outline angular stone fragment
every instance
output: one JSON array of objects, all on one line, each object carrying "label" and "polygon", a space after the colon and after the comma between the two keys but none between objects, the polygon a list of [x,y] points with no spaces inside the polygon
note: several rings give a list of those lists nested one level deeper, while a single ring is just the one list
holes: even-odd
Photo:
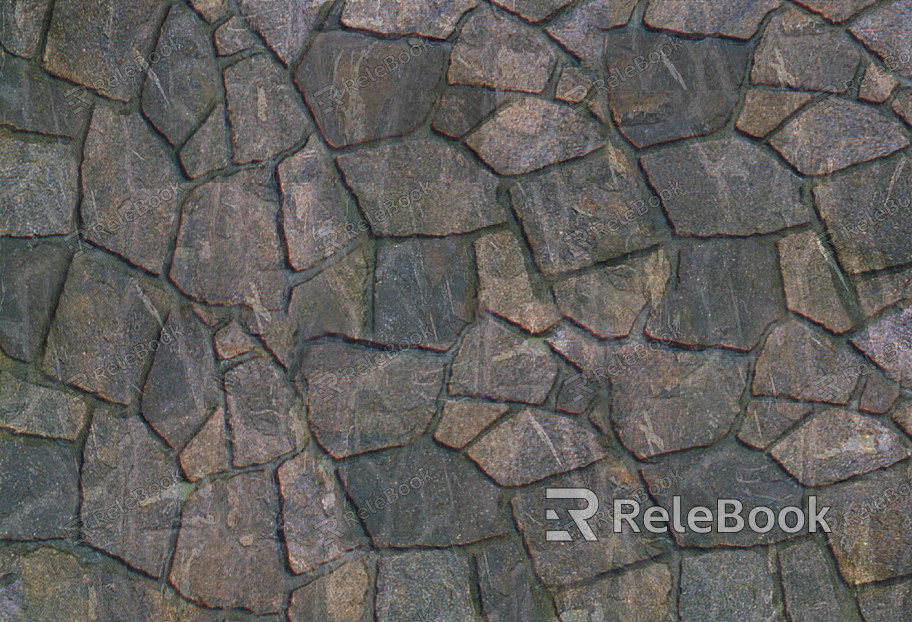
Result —
[{"label": "angular stone fragment", "polygon": [[24,381],[6,372],[0,371],[0,426],[18,433],[75,441],[85,423],[87,412],[86,406],[82,400],[73,399],[72,395]]},{"label": "angular stone fragment", "polygon": [[430,2],[419,0],[408,2],[395,2],[391,0],[352,0],[344,5],[340,21],[347,27],[377,32],[389,35],[400,35],[415,34],[438,39],[446,39],[452,34],[462,14],[478,5],[477,0],[446,0],[442,2]]},{"label": "angular stone fragment", "polygon": [[521,248],[514,235],[509,232],[501,232],[480,238],[474,244],[479,276],[479,306],[516,324],[533,333],[541,333],[559,320],[559,314],[550,296],[546,293],[535,295],[530,275],[527,270]]},{"label": "angular stone fragment", "polygon": [[285,379],[278,369],[261,358],[255,358],[225,372],[228,422],[231,431],[234,467],[243,467],[266,462],[300,447],[307,442],[304,420],[305,407],[300,401],[294,389]]},{"label": "angular stone fragment", "polygon": [[24,142],[11,136],[0,136],[0,235],[21,237],[63,235],[75,232],[74,214],[77,202],[78,182],[78,165],[71,146],[58,142]]},{"label": "angular stone fragment", "polygon": [[[709,38],[698,41],[691,41],[639,31],[607,32],[606,60],[611,76],[609,82],[611,110],[620,131],[638,148],[686,137],[710,134],[725,125],[740,99],[739,90],[744,79],[749,50],[746,46],[722,39]],[[640,67],[644,60],[649,59],[644,69]]]},{"label": "angular stone fragment", "polygon": [[140,84],[142,72],[152,59],[151,53],[161,16],[168,5],[158,0],[137,0],[126,2],[115,0],[100,0],[87,5],[81,0],[62,0],[54,3],[44,56],[44,66],[50,73],[83,85],[114,99],[126,101],[134,96]]},{"label": "angular stone fragment", "polygon": [[796,0],[797,3],[813,11],[822,15],[831,22],[841,22],[845,21],[865,8],[875,3],[877,0]]},{"label": "angular stone fragment", "polygon": [[886,316],[875,322],[851,339],[852,343],[884,370],[886,377],[901,384],[904,389],[912,389],[912,309],[905,309]]},{"label": "angular stone fragment", "polygon": [[217,332],[215,336],[215,344],[216,350],[220,359],[229,359],[246,353],[254,349],[255,345],[253,341],[245,332],[237,320],[233,320],[232,322]]},{"label": "angular stone fragment", "polygon": [[271,171],[260,169],[246,169],[225,178],[214,179],[194,189],[186,201],[170,275],[171,280],[188,295],[213,304],[247,304],[256,309],[277,309],[281,304],[284,282],[282,273],[283,255],[279,241],[276,221],[279,205]]},{"label": "angular stone fragment", "polygon": [[418,546],[444,547],[467,544],[506,533],[509,524],[498,511],[499,489],[482,476],[479,471],[454,453],[436,447],[417,444],[378,457],[372,456],[362,457],[339,468],[339,474],[369,533],[375,546],[400,548]]},{"label": "angular stone fragment", "polygon": [[824,175],[860,163],[886,156],[909,145],[909,139],[902,133],[900,124],[866,106],[839,99],[827,99],[806,109],[772,137],[769,144],[804,175]]},{"label": "angular stone fragment", "polygon": [[285,64],[290,66],[298,56],[310,32],[332,3],[330,0],[239,0],[238,4],[242,14],[253,29],[257,31]]},{"label": "angular stone fragment", "polygon": [[139,389],[138,384],[152,352],[172,336],[161,332],[166,312],[163,294],[150,279],[115,265],[99,252],[88,252],[73,259],[50,330],[41,371],[58,380],[93,392],[110,401],[128,404]]},{"label": "angular stone fragment", "polygon": [[892,622],[893,618],[908,619],[912,614],[912,581],[906,580],[893,585],[875,586],[867,586],[860,591],[858,597],[858,603],[865,622]]},{"label": "angular stone fragment", "polygon": [[372,573],[364,558],[358,558],[292,592],[289,610],[290,622],[310,622],[314,620],[329,622],[369,622],[373,620],[373,586]]},{"label": "angular stone fragment", "polygon": [[[359,232],[353,224],[358,221],[357,207],[337,176],[331,159],[316,137],[312,135],[304,150],[284,160],[278,167],[278,171],[282,200],[282,228],[289,255],[289,262],[295,270],[304,270],[340,250]],[[366,224],[361,230],[366,230]]]},{"label": "angular stone fragment", "polygon": [[283,524],[290,568],[296,573],[305,573],[325,563],[335,560],[358,545],[357,535],[342,518],[345,507],[343,495],[336,484],[331,465],[319,459],[311,449],[303,454],[282,464],[277,473],[283,504]]},{"label": "angular stone fragment", "polygon": [[299,94],[287,82],[283,71],[265,55],[253,55],[225,69],[225,84],[234,163],[239,164],[270,159],[297,144],[306,137],[311,129]]},{"label": "angular stone fragment", "polygon": [[[64,83],[52,81],[40,72],[33,70],[27,62],[10,55],[5,55],[0,71],[0,123],[11,126],[19,130],[75,138],[82,129],[89,111],[83,101]],[[7,12],[5,9],[0,19],[0,26],[6,17]],[[4,37],[0,33],[0,41]]]},{"label": "angular stone fragment", "polygon": [[647,326],[647,334],[653,337],[669,335],[677,342],[692,345],[723,346],[741,350],[750,350],[756,346],[767,327],[781,317],[782,302],[777,258],[772,247],[751,239],[724,239],[686,247],[681,250],[676,285],[667,291],[664,299],[651,314]]},{"label": "angular stone fragment", "polygon": [[176,550],[169,580],[183,595],[208,607],[223,608],[245,608],[259,615],[278,612],[283,606],[284,577],[280,543],[275,536],[279,505],[274,485],[269,475],[256,471],[239,474],[230,479],[212,481],[195,490],[184,505]]},{"label": "angular stone fragment", "polygon": [[[769,507],[777,518],[783,508],[791,506],[802,507],[802,488],[783,472],[766,456],[736,444],[725,446],[717,446],[699,454],[673,455],[642,469],[643,476],[657,500],[671,515],[675,497],[680,497],[680,515],[685,518],[693,507],[703,506],[716,511],[719,499],[738,500],[743,506],[741,515],[746,521],[754,507]],[[682,533],[669,529],[678,546],[708,548],[723,546],[747,547],[778,542],[807,532],[807,524],[795,533],[783,531],[778,521],[770,531],[760,533],[748,528],[738,531],[730,529],[732,521],[728,521],[729,531],[721,532],[717,521],[705,526],[711,529],[705,533],[699,533],[688,528]],[[764,526],[766,516],[756,516],[757,524]],[[671,482],[667,487],[664,482],[670,478]],[[788,524],[795,524],[793,516]]]},{"label": "angular stone fragment", "polygon": [[142,108],[146,115],[173,145],[182,142],[203,119],[206,112],[219,95],[219,68],[202,22],[190,13],[174,7],[170,10],[161,32],[156,52],[160,60],[150,68],[144,86],[142,96]]},{"label": "angular stone fragment", "polygon": [[338,458],[383,448],[407,445],[424,433],[435,412],[435,401],[443,382],[444,361],[423,352],[380,350],[334,342],[314,345],[305,352],[300,369],[309,386],[309,420],[316,439],[333,457]]},{"label": "angular stone fragment", "polygon": [[839,279],[835,281],[828,249],[824,247],[818,234],[811,231],[787,236],[777,243],[779,254],[787,305],[789,309],[819,324],[836,333],[843,333],[852,328],[853,323],[840,301],[840,296],[850,296],[840,274],[836,273]]},{"label": "angular stone fragment", "polygon": [[811,412],[811,406],[783,401],[768,401],[752,400],[747,407],[746,414],[737,438],[748,445],[760,449],[764,449]]},{"label": "angular stone fragment", "polygon": [[846,404],[861,374],[863,360],[841,343],[819,330],[815,330],[796,320],[790,320],[773,329],[767,339],[755,367],[755,375],[752,385],[752,394],[787,398],[804,401],[828,402],[834,404]]},{"label": "angular stone fragment", "polygon": [[744,106],[741,111],[736,124],[739,129],[755,137],[762,138],[774,129],[785,119],[811,100],[812,95],[805,93],[752,90],[747,93]]},{"label": "angular stone fragment", "polygon": [[[598,393],[598,387],[586,379],[583,374],[571,373],[562,383],[561,387],[556,400],[555,407],[558,411],[571,414],[582,414],[592,402],[597,400],[601,397]],[[597,410],[593,410],[589,419],[598,427],[597,419],[592,419],[593,415],[597,417]]]},{"label": "angular stone fragment", "polygon": [[189,138],[180,151],[180,159],[185,171],[189,177],[195,178],[216,170],[225,168],[230,164],[229,143],[229,134],[223,105],[219,102],[212,110],[209,116],[200,128]]},{"label": "angular stone fragment", "polygon": [[[413,239],[402,243],[378,248],[373,298],[375,340],[390,344],[411,343],[424,347],[446,350],[454,344],[466,325],[474,319],[475,303],[471,275],[474,269],[468,245],[451,239]],[[419,338],[415,344],[416,334]]]},{"label": "angular stone fragment", "polygon": [[648,197],[635,164],[616,148],[609,144],[595,156],[581,162],[564,164],[559,169],[514,185],[510,190],[511,198],[533,252],[533,257],[539,269],[549,275],[585,267],[653,245],[668,234],[658,197]]},{"label": "angular stone fragment", "polygon": [[622,620],[632,622],[652,622],[675,619],[675,590],[674,579],[666,564],[649,564],[643,567],[604,579],[588,587],[574,588],[560,594],[557,599],[557,609],[562,622],[575,622],[579,620]]},{"label": "angular stone fragment", "polygon": [[849,28],[850,32],[857,37],[880,57],[890,69],[907,78],[912,78],[912,59],[909,52],[908,42],[912,39],[912,0],[898,0],[867,15]]},{"label": "angular stone fragment", "polygon": [[36,243],[31,240],[19,240],[8,238],[0,238],[0,347],[8,356],[31,362],[39,353],[68,268],[71,252],[66,246],[50,243]]},{"label": "angular stone fragment", "polygon": [[295,76],[296,83],[304,94],[322,133],[331,146],[338,147],[410,133],[422,124],[435,103],[434,89],[442,77],[447,45],[423,41],[413,46],[404,40],[385,41],[347,32],[334,31],[317,34]]},{"label": "angular stone fragment", "polygon": [[571,66],[563,66],[561,69],[560,79],[556,88],[555,97],[560,100],[574,103],[578,103],[584,101],[591,88],[595,85],[595,80],[592,74],[582,69]]},{"label": "angular stone fragment", "polygon": [[780,565],[782,569],[782,578],[786,604],[790,617],[795,622],[848,622],[837,600],[833,581],[829,575],[829,569],[824,555],[817,546],[810,542],[803,542],[793,547],[780,551],[778,555]]},{"label": "angular stone fragment", "polygon": [[767,14],[781,5],[781,0],[740,0],[733,2],[722,0],[712,0],[684,9],[678,0],[650,0],[645,15],[645,23],[655,28],[690,34],[705,35],[719,35],[742,39],[749,39],[754,35]]},{"label": "angular stone fragment", "polygon": [[875,420],[852,412],[839,409],[830,409],[812,419],[787,436],[772,450],[771,455],[805,486],[824,486],[887,466],[912,455],[909,449],[901,442],[900,437]]},{"label": "angular stone fragment", "polygon": [[257,37],[250,32],[242,19],[234,16],[217,29],[215,33],[216,46],[220,56],[227,56],[241,51],[246,50],[259,44]]},{"label": "angular stone fragment", "polygon": [[785,86],[801,90],[824,91],[843,93],[850,89],[860,61],[860,53],[844,32],[827,28],[796,8],[790,6],[772,18],[768,25],[755,55],[751,76],[752,83],[775,86]]},{"label": "angular stone fragment", "polygon": [[[816,201],[831,237],[839,262],[848,271],[855,274],[908,263],[912,250],[912,178],[907,160],[877,162],[822,181],[815,189]],[[892,283],[896,277],[882,276],[883,282]]]},{"label": "angular stone fragment", "polygon": [[899,80],[890,74],[884,68],[872,63],[867,66],[865,73],[860,86],[859,98],[865,100],[877,103],[881,103],[885,101],[889,98],[893,91],[899,84]]},{"label": "angular stone fragment", "polygon": [[718,235],[745,236],[770,232],[808,222],[810,218],[809,210],[801,203],[801,179],[745,138],[729,138],[673,147],[643,156],[641,162],[653,187],[657,189],[678,235],[707,237]]},{"label": "angular stone fragment", "polygon": [[605,31],[627,23],[637,2],[633,0],[595,0],[581,5],[563,15],[546,28],[546,32],[581,60],[584,67],[596,71],[601,68],[605,46]]},{"label": "angular stone fragment", "polygon": [[680,603],[679,608],[682,622],[701,622],[714,619],[729,620],[784,622],[784,618],[773,601],[775,590],[772,572],[762,554],[754,551],[723,551],[696,557],[687,558],[682,561]]},{"label": "angular stone fragment", "polygon": [[448,88],[444,93],[440,104],[433,120],[433,128],[449,137],[460,138],[476,126],[483,119],[495,110],[497,106],[507,100],[507,95],[486,89]]},{"label": "angular stone fragment", "polygon": [[897,95],[891,105],[891,107],[907,124],[912,125],[912,91],[906,91]]},{"label": "angular stone fragment", "polygon": [[517,175],[541,168],[545,166],[584,155],[600,147],[603,143],[598,126],[575,114],[571,108],[535,98],[527,97],[520,101],[504,108],[469,136],[465,143],[500,175]]},{"label": "angular stone fragment", "polygon": [[[43,24],[51,4],[51,0],[8,0],[4,5],[4,9],[0,15],[0,44],[12,54],[30,59],[37,53],[43,30]],[[4,60],[9,63],[10,58]]]},{"label": "angular stone fragment", "polygon": [[105,407],[95,411],[84,453],[84,463],[82,469],[82,521],[85,541],[121,559],[129,565],[156,577],[162,576],[169,555],[172,526],[180,507],[181,499],[177,487],[178,475],[170,459],[137,415],[125,417],[112,407]]},{"label": "angular stone fragment", "polygon": [[194,482],[215,473],[226,471],[228,467],[228,456],[227,445],[228,441],[224,408],[218,408],[199,431],[190,441],[180,453],[180,463],[189,480]]},{"label": "angular stone fragment", "polygon": [[899,272],[893,272],[877,274],[868,279],[857,282],[856,287],[860,306],[866,316],[870,317],[880,313],[884,309],[896,303],[906,304],[912,301],[912,270],[907,269]]},{"label": "angular stone fragment", "polygon": [[573,0],[493,0],[494,3],[502,8],[512,12],[518,14],[526,20],[532,22],[540,22],[551,16],[560,9],[570,4]]},{"label": "angular stone fragment", "polygon": [[506,622],[516,620],[527,622],[545,622],[546,619],[536,604],[530,585],[531,577],[526,568],[521,549],[513,544],[505,543],[490,546],[475,554],[483,610],[489,622]]},{"label": "angular stone fragment", "polygon": [[488,318],[475,325],[465,337],[453,363],[449,387],[450,395],[488,398],[493,400],[514,401],[536,404],[544,402],[558,374],[558,365],[549,355],[547,348],[541,340],[521,336],[495,320]]},{"label": "angular stone fragment", "polygon": [[471,577],[468,561],[455,551],[425,551],[408,553],[398,556],[381,558],[379,565],[379,575],[377,583],[376,618],[378,622],[398,622],[406,620],[475,620],[470,581]]},{"label": "angular stone fragment", "polygon": [[882,414],[888,411],[900,396],[900,388],[898,384],[886,379],[881,373],[877,372],[870,375],[867,380],[860,402],[860,410],[878,414]]},{"label": "angular stone fragment", "polygon": [[434,438],[445,445],[456,449],[460,449],[469,443],[482,431],[507,411],[509,406],[466,401],[445,401],[443,408],[443,414],[434,434]]},{"label": "angular stone fragment", "polygon": [[497,90],[520,91],[539,94],[546,86],[555,62],[555,54],[543,36],[520,26],[484,6],[471,16],[461,29],[461,33],[451,54],[447,78],[448,83],[490,87]]},{"label": "angular stone fragment", "polygon": [[77,460],[72,448],[50,442],[34,443],[15,440],[0,439],[0,538],[11,540],[30,540],[69,537],[72,533],[72,521],[77,518],[77,508],[79,492]]}]

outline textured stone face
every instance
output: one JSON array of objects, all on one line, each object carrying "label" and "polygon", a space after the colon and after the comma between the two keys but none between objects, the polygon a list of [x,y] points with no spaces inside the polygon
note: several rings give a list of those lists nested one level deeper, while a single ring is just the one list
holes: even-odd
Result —
[{"label": "textured stone face", "polygon": [[850,32],[860,39],[864,44],[882,58],[889,68],[896,71],[905,78],[912,78],[912,62],[908,49],[908,42],[912,33],[912,0],[900,0],[869,14],[849,28]]},{"label": "textured stone face", "polygon": [[680,610],[683,622],[697,622],[714,618],[737,620],[767,620],[784,622],[783,614],[777,613],[774,601],[774,580],[761,554],[753,551],[724,551],[687,559],[682,562]]},{"label": "textured stone face", "polygon": [[229,134],[224,107],[220,102],[213,109],[203,124],[197,129],[180,150],[180,158],[182,166],[189,177],[195,178],[215,170],[227,167],[230,161],[229,146]]},{"label": "textured stone face", "polygon": [[636,0],[594,0],[578,6],[560,17],[545,29],[548,33],[581,60],[583,66],[591,70],[598,70],[603,62],[602,56],[606,48],[606,31],[627,23],[636,4]]},{"label": "textured stone face", "polygon": [[181,466],[190,481],[196,481],[212,474],[227,471],[228,463],[228,440],[224,408],[218,408],[200,430],[187,444],[181,452],[179,457]]},{"label": "textured stone face", "polygon": [[788,92],[752,90],[747,93],[744,106],[741,111],[736,124],[739,129],[755,137],[761,138],[765,136],[779,125],[789,116],[813,98],[809,94]]},{"label": "textured stone face", "polygon": [[329,9],[330,0],[237,0],[242,14],[253,29],[261,35],[270,47],[286,65],[290,66],[298,56],[310,31],[316,23],[319,16]]},{"label": "textured stone face", "polygon": [[[54,81],[31,69],[26,61],[7,55],[0,67],[0,122],[20,130],[38,132],[44,134],[76,137],[81,130],[88,114],[86,107],[68,97],[69,89],[62,83]],[[4,10],[4,16],[0,18],[1,25],[8,13]],[[0,35],[0,41],[4,41],[4,35]]]},{"label": "textured stone face", "polygon": [[877,0],[797,0],[797,3],[802,5],[813,11],[822,15],[827,19],[833,22],[843,22],[859,12],[863,9],[873,4]]},{"label": "textured stone face", "polygon": [[528,21],[533,22],[539,22],[551,16],[563,7],[570,4],[571,0],[494,0],[494,3],[504,9],[518,14]]},{"label": "textured stone face", "polygon": [[491,622],[506,622],[510,620],[523,620],[527,622],[543,622],[547,619],[537,606],[530,587],[530,574],[526,568],[520,551],[515,544],[496,544],[476,553],[475,560],[478,571],[480,592],[484,611]]},{"label": "textured stone face", "polygon": [[456,138],[462,137],[477,125],[482,119],[495,110],[497,106],[507,100],[508,94],[481,88],[453,87],[444,91],[441,102],[433,119],[433,128],[448,136]]},{"label": "textured stone face", "polygon": [[782,401],[766,401],[752,400],[747,407],[745,418],[738,434],[738,439],[750,446],[760,449],[764,449],[799,421],[812,411],[810,406]]},{"label": "textured stone face", "polygon": [[620,575],[599,581],[590,587],[569,589],[557,597],[557,608],[562,622],[571,622],[582,619],[606,619],[629,620],[633,622],[649,622],[674,618],[674,591],[673,578],[668,566],[661,564],[650,564],[638,569],[629,571]]},{"label": "textured stone face", "polygon": [[781,0],[713,0],[690,7],[676,0],[650,0],[645,16],[645,22],[652,27],[690,34],[711,35],[722,35],[742,39],[750,39],[758,29],[766,14],[780,6]]},{"label": "textured stone face", "polygon": [[439,39],[446,39],[451,35],[463,13],[477,6],[477,0],[446,0],[442,2],[431,2],[416,0],[404,3],[391,0],[355,0],[345,4],[341,18],[342,23],[349,27],[392,35],[416,34]]},{"label": "textured stone face", "polygon": [[867,622],[887,622],[894,616],[907,616],[912,615],[912,582],[907,580],[890,586],[871,586],[863,588],[859,595],[858,602],[864,618]]},{"label": "textured stone face", "polygon": [[79,434],[86,420],[87,408],[81,400],[75,400],[67,393],[28,383],[6,372],[0,372],[0,426],[18,433],[55,438],[60,438],[74,441]]},{"label": "textured stone face", "polygon": [[336,570],[292,592],[289,613],[290,622],[307,622],[317,619],[329,622],[368,622],[373,619],[373,586],[371,572],[362,557],[342,566]]},{"label": "textured stone face", "polygon": [[16,0],[7,3],[0,19],[0,43],[7,50],[13,54],[27,58],[32,58],[36,53],[41,40],[43,22],[47,13],[51,6],[51,0]]},{"label": "textured stone face", "polygon": [[424,616],[431,620],[470,620],[475,617],[471,599],[470,572],[467,560],[452,551],[427,551],[411,553],[381,559],[379,566],[378,591],[376,614],[378,622],[395,622],[401,620],[419,619]]},{"label": "textured stone face", "polygon": [[852,343],[883,369],[888,378],[900,383],[904,389],[912,389],[912,310],[908,309],[889,314],[872,324],[852,339]]},{"label": "textured stone face", "polygon": [[447,446],[459,449],[463,447],[471,441],[482,431],[507,411],[508,406],[464,401],[448,401],[444,403],[442,417],[434,434],[434,438]]},{"label": "textured stone face", "polygon": [[798,622],[843,622],[847,620],[838,603],[832,579],[829,575],[829,569],[824,555],[818,547],[811,543],[802,543],[793,547],[780,551],[778,556],[782,571],[784,589],[787,609],[792,619]]}]

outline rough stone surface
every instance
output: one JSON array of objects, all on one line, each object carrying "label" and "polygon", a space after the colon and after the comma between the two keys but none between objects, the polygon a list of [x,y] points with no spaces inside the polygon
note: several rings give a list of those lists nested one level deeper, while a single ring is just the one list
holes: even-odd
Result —
[{"label": "rough stone surface", "polygon": [[492,545],[475,554],[475,560],[483,609],[488,622],[506,622],[516,620],[527,622],[545,622],[546,618],[537,606],[530,585],[531,576],[525,565],[522,553],[515,544],[504,544]]},{"label": "rough stone surface", "polygon": [[878,414],[882,414],[888,411],[899,397],[901,393],[900,388],[898,384],[885,378],[881,373],[873,373],[868,377],[860,402],[860,410]]},{"label": "rough stone surface", "polygon": [[187,444],[180,454],[180,463],[189,480],[194,482],[213,474],[225,471],[228,467],[228,452],[227,448],[228,438],[224,409],[219,407],[199,431]]},{"label": "rough stone surface", "polygon": [[865,100],[877,103],[881,103],[887,100],[893,91],[899,84],[899,80],[877,65],[872,63],[867,66],[859,91],[859,98]]},{"label": "rough stone surface", "polygon": [[259,41],[246,26],[244,21],[236,16],[232,16],[229,20],[218,28],[215,33],[215,39],[216,45],[219,55],[226,56],[249,49],[255,46],[259,45]]},{"label": "rough stone surface", "polygon": [[764,449],[780,437],[789,429],[811,412],[811,407],[807,405],[775,400],[766,401],[752,400],[747,407],[745,417],[738,435],[738,439],[750,446],[760,449]]},{"label": "rough stone surface", "polygon": [[185,171],[189,177],[196,178],[216,170],[225,168],[230,164],[229,141],[229,132],[226,119],[224,106],[219,102],[212,110],[205,122],[197,129],[180,150],[180,159]]},{"label": "rough stone surface", "polygon": [[404,3],[391,0],[353,0],[345,4],[341,17],[342,23],[351,28],[373,31],[389,35],[417,34],[438,39],[447,39],[453,32],[461,16],[467,11],[479,5],[477,0],[446,0],[442,2],[415,1]]},{"label": "rough stone surface", "polygon": [[649,564],[641,568],[601,580],[588,587],[571,589],[557,596],[557,607],[561,622],[575,622],[579,620],[622,620],[632,622],[651,622],[676,618],[673,604],[675,597],[674,579],[666,564]]},{"label": "rough stone surface", "polygon": [[471,130],[508,98],[507,94],[480,88],[456,87],[447,89],[442,96],[441,101],[433,120],[433,128],[446,135],[455,138],[460,138]]},{"label": "rough stone surface", "polygon": [[730,620],[767,620],[771,622],[784,622],[785,618],[779,613],[773,601],[775,591],[773,575],[761,553],[753,551],[723,551],[683,560],[681,572],[681,592],[679,608],[682,622],[698,622],[711,619]]},{"label": "rough stone surface", "polygon": [[795,0],[800,4],[813,11],[822,15],[827,19],[833,22],[843,22],[859,12],[863,9],[874,4],[877,0]]},{"label": "rough stone surface", "polygon": [[376,606],[376,618],[378,622],[393,622],[422,619],[431,620],[473,620],[475,617],[471,594],[471,576],[468,561],[454,551],[427,551],[409,553],[379,560],[378,595]]},{"label": "rough stone surface", "polygon": [[33,58],[37,52],[41,41],[43,21],[52,4],[51,0],[8,0],[4,5],[4,10],[0,19],[0,44],[11,53],[26,58]]},{"label": "rough stone surface", "polygon": [[907,124],[912,125],[912,92],[906,91],[897,95],[891,105],[891,107]]},{"label": "rough stone surface", "polygon": [[[74,138],[79,134],[85,122],[88,111],[81,101],[66,94],[71,90],[66,85],[49,79],[44,75],[31,69],[27,61],[6,55],[0,68],[0,123],[11,126],[19,130]],[[4,11],[4,15],[0,19],[1,26],[8,12]],[[0,42],[5,37],[0,34]]]},{"label": "rough stone surface", "polygon": [[849,31],[857,37],[887,63],[890,68],[906,78],[912,78],[912,60],[909,53],[908,42],[912,36],[912,0],[899,0],[869,14],[850,27]]},{"label": "rough stone surface", "polygon": [[225,16],[228,10],[228,0],[190,0],[190,4],[202,15],[207,22],[213,23]]},{"label": "rough stone surface", "polygon": [[737,120],[736,124],[737,128],[754,137],[760,138],[764,137],[805,104],[812,99],[811,94],[775,91],[750,90],[745,97],[745,103]]},{"label": "rough stone surface", "polygon": [[896,303],[906,304],[912,301],[912,270],[907,269],[903,271],[882,273],[872,276],[868,279],[859,281],[856,286],[860,306],[865,315],[870,317],[878,314],[886,308]]},{"label": "rough stone surface", "polygon": [[469,136],[465,143],[500,175],[517,175],[584,155],[598,148],[602,143],[598,126],[575,114],[571,108],[535,98],[527,97],[498,111],[493,117]]},{"label": "rough stone surface", "polygon": [[627,23],[637,2],[633,0],[594,0],[578,6],[563,15],[547,27],[546,32],[581,60],[583,66],[591,70],[598,70],[602,64],[606,43],[606,31]]},{"label": "rough stone surface", "polygon": [[74,441],[84,426],[87,414],[86,405],[80,400],[74,400],[72,396],[64,392],[29,383],[9,373],[0,371],[0,426],[18,433],[55,438],[59,438]]},{"label": "rough stone surface", "polygon": [[533,22],[539,22],[544,20],[556,13],[560,9],[570,4],[573,0],[493,0],[495,4],[506,10],[516,13],[528,21]]},{"label": "rough stone surface", "polygon": [[290,622],[310,622],[314,620],[323,620],[327,622],[369,622],[373,620],[373,586],[371,571],[363,558],[359,558],[344,565],[330,573],[292,592],[289,613]]},{"label": "rough stone surface", "polygon": [[857,347],[870,359],[883,369],[887,377],[901,384],[904,389],[912,389],[912,309],[905,309],[888,315],[870,325],[863,331],[851,339],[852,343]]},{"label": "rough stone surface", "polygon": [[250,336],[246,334],[240,324],[235,320],[218,331],[215,336],[215,346],[219,359],[229,359],[246,353],[254,349],[255,345]]},{"label": "rough stone surface", "polygon": [[472,231],[504,222],[506,218],[503,208],[496,202],[497,179],[446,143],[435,139],[418,139],[413,141],[363,150],[341,156],[337,160],[348,184],[353,188],[375,234],[382,236],[404,236],[416,234],[441,236]]},{"label": "rough stone surface", "polygon": [[848,622],[837,600],[833,580],[829,575],[829,569],[824,555],[817,546],[809,542],[805,542],[779,552],[778,557],[782,572],[782,578],[787,611],[794,622]]},{"label": "rough stone surface", "polygon": [[443,406],[442,416],[433,437],[445,445],[459,450],[477,437],[480,433],[508,410],[507,405],[500,405],[466,401],[446,401]]},{"label": "rough stone surface", "polygon": [[300,53],[308,35],[320,16],[329,8],[330,0],[237,0],[242,14],[253,29],[263,37],[271,48],[285,64],[290,66]]},{"label": "rough stone surface", "polygon": [[866,622],[888,622],[897,616],[904,618],[912,616],[912,581],[907,580],[896,584],[887,586],[871,586],[863,588],[860,592],[858,598],[859,607]]},{"label": "rough stone surface", "polygon": [[650,0],[645,15],[645,23],[653,27],[688,34],[709,35],[720,35],[742,39],[749,39],[756,33],[766,14],[780,6],[782,0],[739,0],[732,2],[725,0],[712,0],[698,4],[683,11],[681,4],[675,0]]}]

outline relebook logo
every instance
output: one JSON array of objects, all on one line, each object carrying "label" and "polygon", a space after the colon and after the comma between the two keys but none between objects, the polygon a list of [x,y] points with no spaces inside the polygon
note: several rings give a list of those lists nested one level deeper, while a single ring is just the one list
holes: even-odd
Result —
[{"label": "relebook logo", "polygon": [[[625,526],[637,534],[642,530],[635,520],[642,516],[643,527],[650,533],[666,533],[669,527],[679,534],[689,530],[695,533],[708,533],[714,530],[720,533],[738,533],[747,528],[756,533],[767,533],[777,526],[786,533],[797,533],[807,525],[809,532],[816,533],[819,527],[823,533],[832,533],[825,518],[830,506],[818,508],[816,496],[809,496],[807,510],[794,506],[783,507],[777,512],[771,508],[762,506],[754,507],[748,512],[746,520],[742,515],[744,507],[742,502],[736,499],[718,499],[715,514],[711,508],[700,506],[690,508],[686,515],[686,528],[680,496],[673,496],[671,512],[660,506],[649,507],[643,513],[640,502],[629,499],[614,499],[612,529],[613,533],[624,533]],[[597,495],[591,490],[583,488],[546,489],[547,499],[581,499],[586,501],[586,507],[566,510],[586,541],[598,540],[587,521],[599,511],[599,501]],[[547,541],[571,541],[574,537],[566,530],[548,530],[546,534]],[[546,518],[552,521],[562,520],[557,510],[547,509]]]}]

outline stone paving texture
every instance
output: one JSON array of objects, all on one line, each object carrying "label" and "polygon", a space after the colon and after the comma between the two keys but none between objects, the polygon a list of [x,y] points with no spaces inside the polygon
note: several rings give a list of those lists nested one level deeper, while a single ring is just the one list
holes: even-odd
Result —
[{"label": "stone paving texture", "polygon": [[[912,0],[0,0],[0,622],[908,622],[912,610]],[[614,531],[614,501],[636,504],[653,515],[735,499],[744,510],[809,505],[829,508],[830,534],[781,522],[759,529],[649,532],[643,514]],[[582,487],[599,500],[586,521],[571,520],[584,501],[548,493]]]}]

